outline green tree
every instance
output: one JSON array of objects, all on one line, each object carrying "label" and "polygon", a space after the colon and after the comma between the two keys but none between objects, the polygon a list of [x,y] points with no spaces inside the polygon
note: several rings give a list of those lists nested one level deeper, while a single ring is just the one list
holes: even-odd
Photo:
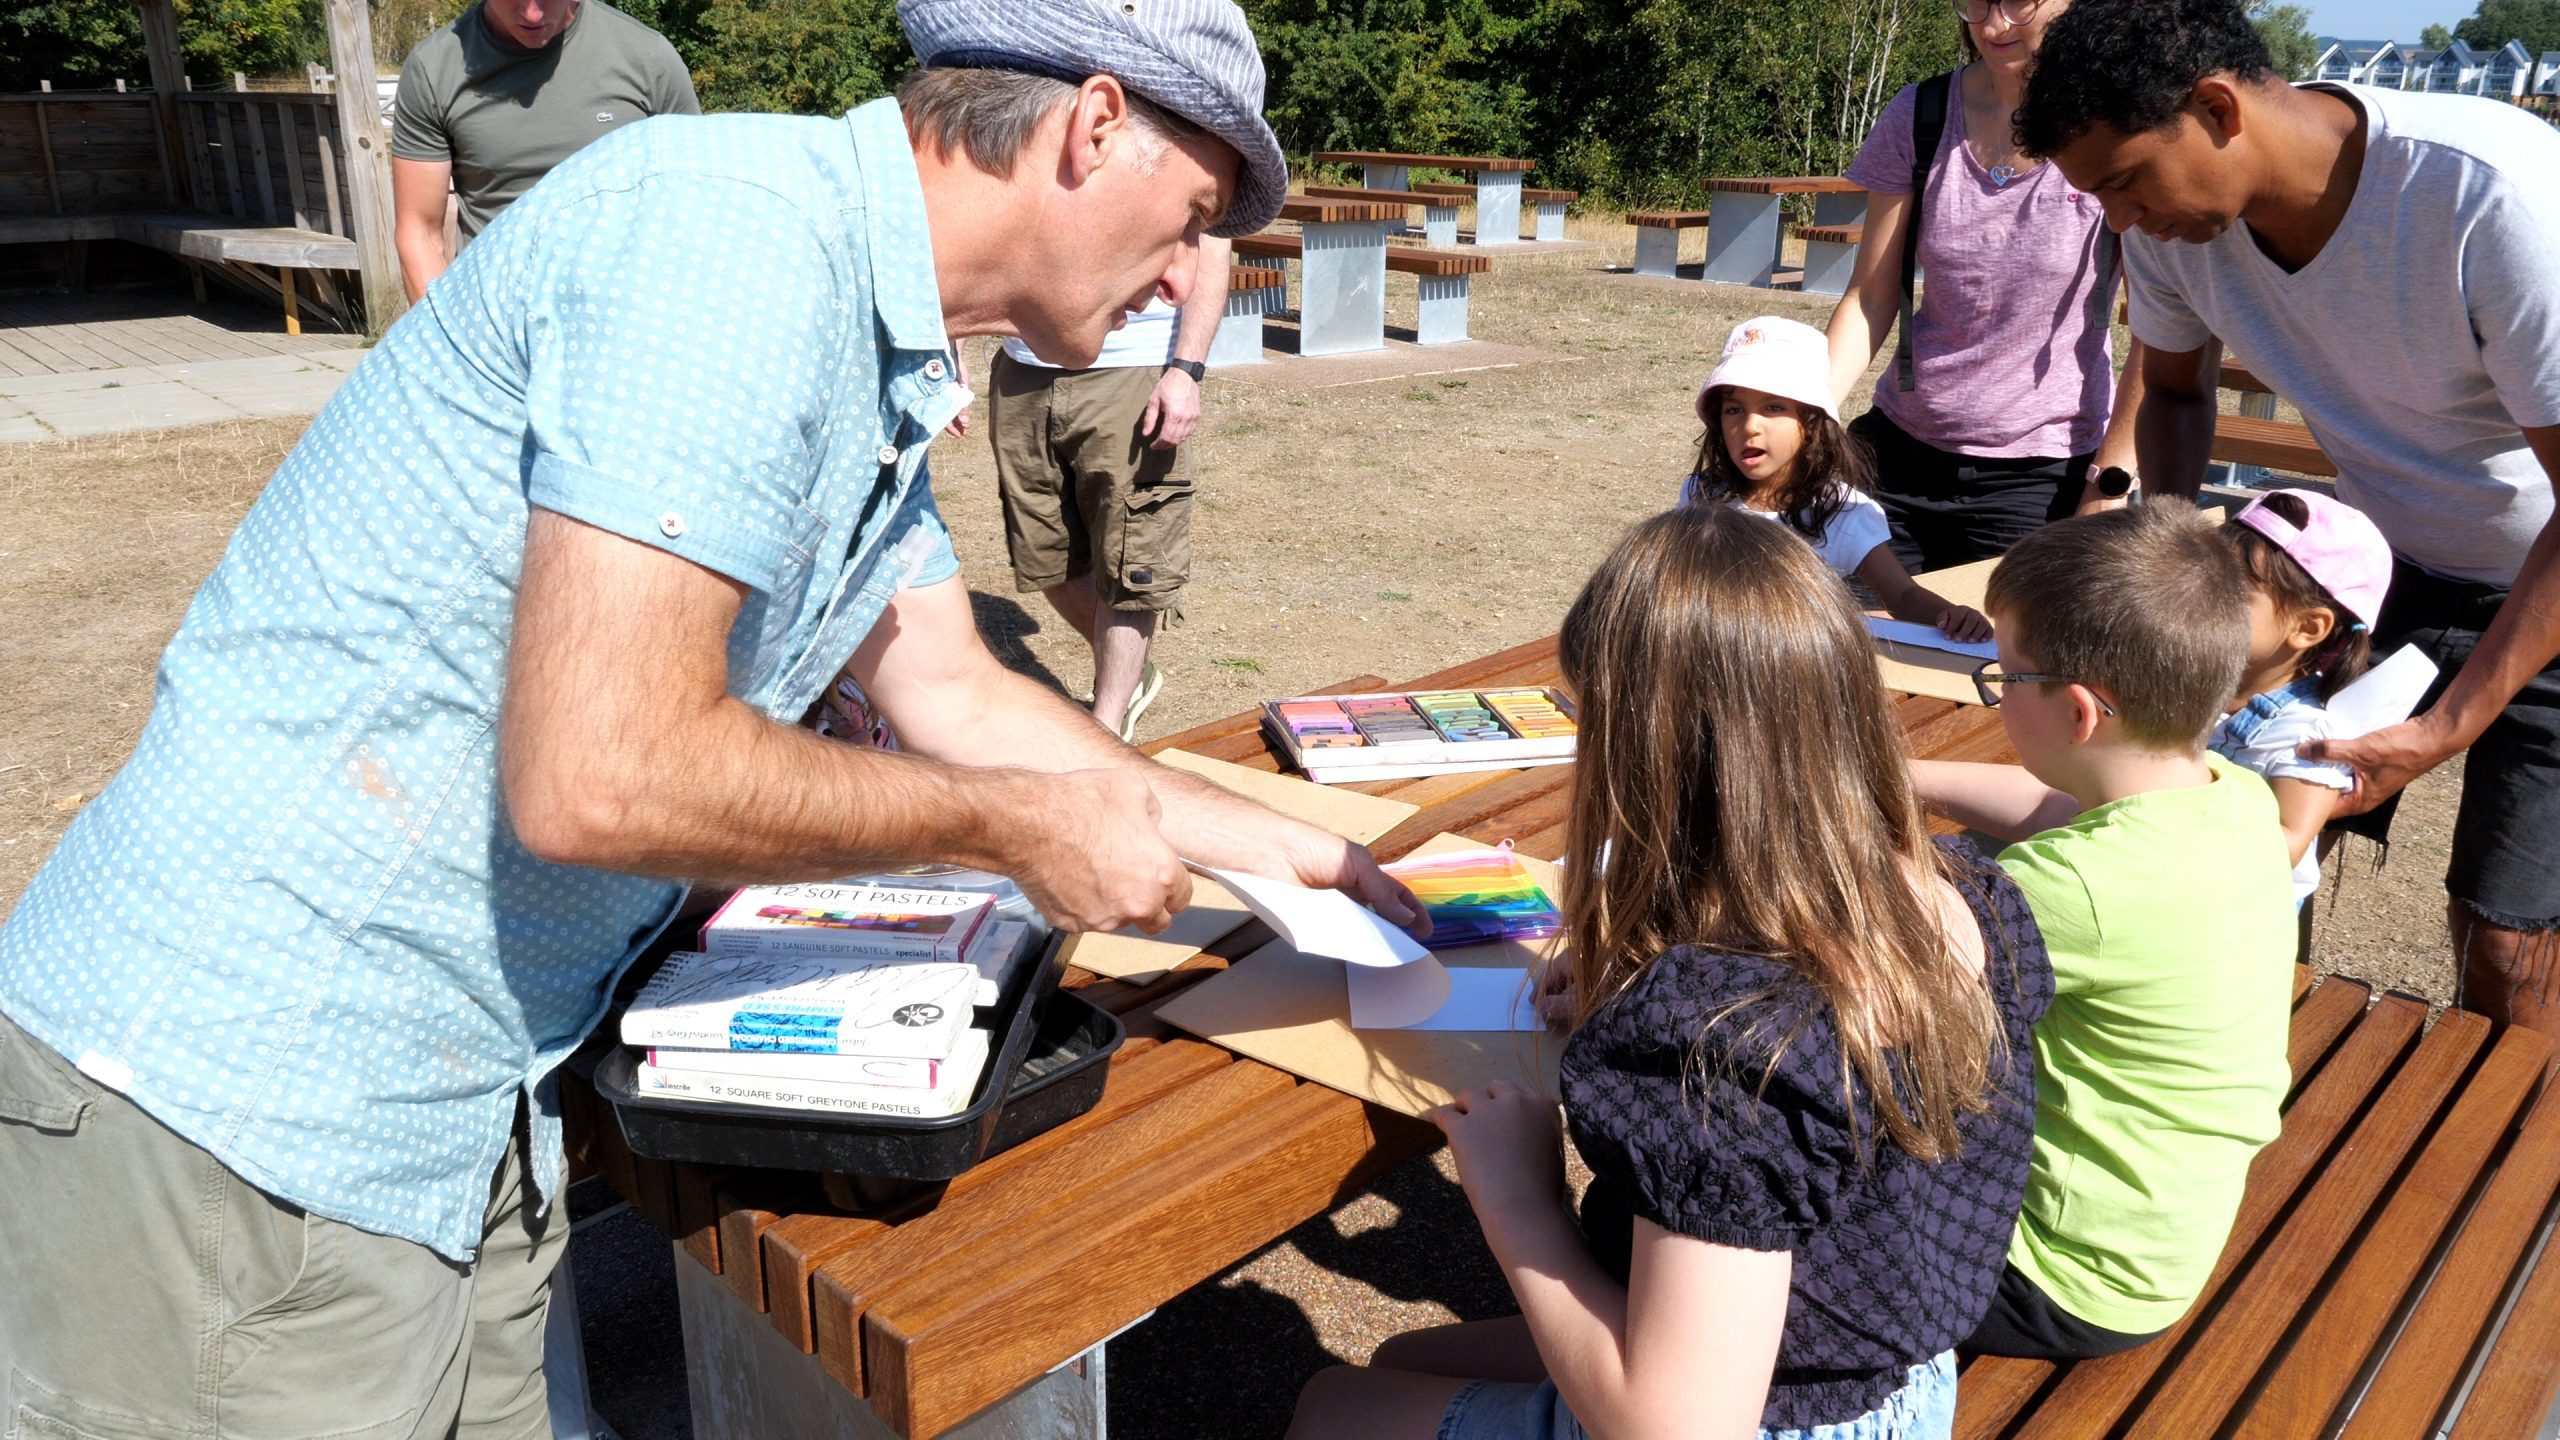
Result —
[{"label": "green tree", "polygon": [[2420,44],[2422,48],[2433,51],[2440,51],[2449,45],[2453,37],[2452,32],[2441,24],[2431,24],[2421,29]]},{"label": "green tree", "polygon": [[2460,22],[2451,33],[2477,49],[2492,49],[2503,45],[2509,40],[2519,40],[2533,56],[2560,49],[2560,0],[2481,0],[2476,13]]},{"label": "green tree", "polygon": [[2268,46],[2277,72],[2289,80],[2309,79],[2322,47],[2310,32],[2308,12],[2300,5],[2269,0],[2250,0],[2248,10],[2253,23]]},{"label": "green tree", "polygon": [[[122,78],[138,86],[147,83],[148,67],[134,0],[40,0],[36,3],[0,1],[0,91],[37,89],[39,81],[50,81],[60,88],[102,87]],[[175,0],[182,48],[187,73],[208,81],[236,71],[261,74],[292,70],[327,57],[325,22],[316,0]]]}]

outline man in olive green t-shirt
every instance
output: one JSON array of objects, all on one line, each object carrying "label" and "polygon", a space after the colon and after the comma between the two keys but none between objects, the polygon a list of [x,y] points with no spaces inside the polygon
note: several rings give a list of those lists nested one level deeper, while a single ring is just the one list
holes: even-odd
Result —
[{"label": "man in olive green t-shirt", "polygon": [[448,190],[458,199],[457,240],[465,245],[505,208],[569,155],[622,124],[659,114],[699,114],[689,74],[669,42],[647,26],[594,0],[483,0],[419,43],[401,72],[391,144],[397,242],[408,297],[414,304],[450,261],[443,234]]}]

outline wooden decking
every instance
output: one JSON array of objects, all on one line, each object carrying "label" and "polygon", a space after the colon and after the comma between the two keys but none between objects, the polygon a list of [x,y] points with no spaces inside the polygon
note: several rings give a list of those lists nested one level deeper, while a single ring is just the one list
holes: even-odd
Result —
[{"label": "wooden decking", "polygon": [[342,350],[360,345],[360,337],[321,333],[285,335],[280,316],[269,307],[217,296],[201,306],[192,302],[181,288],[163,292],[0,296],[0,379]]}]

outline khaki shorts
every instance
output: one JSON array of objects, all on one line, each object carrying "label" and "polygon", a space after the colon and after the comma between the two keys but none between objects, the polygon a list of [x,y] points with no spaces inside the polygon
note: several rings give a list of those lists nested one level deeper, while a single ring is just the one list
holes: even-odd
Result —
[{"label": "khaki shorts", "polygon": [[1163,371],[1156,366],[1062,371],[1021,364],[998,350],[990,376],[989,417],[1011,562],[1019,591],[1044,590],[1090,573],[1102,602],[1113,609],[1159,611],[1172,608],[1190,568],[1189,526],[1194,487],[1187,458],[1192,441],[1171,451],[1151,448],[1138,426]]},{"label": "khaki shorts", "polygon": [[0,1017],[0,1434],[32,1440],[165,1440],[216,1435],[232,1440],[414,1440],[452,1435],[492,1440],[551,1435],[541,1368],[550,1277],[569,1236],[565,1205],[537,1216],[521,1176],[522,1127],[495,1177],[477,1264],[460,1266],[422,1246],[314,1216],[260,1191]]}]

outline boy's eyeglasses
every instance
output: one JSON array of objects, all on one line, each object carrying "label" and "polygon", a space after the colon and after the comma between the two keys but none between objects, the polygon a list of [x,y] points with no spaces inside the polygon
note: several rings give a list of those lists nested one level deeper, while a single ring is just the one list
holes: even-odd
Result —
[{"label": "boy's eyeglasses", "polygon": [[[1986,661],[1974,669],[1972,678],[1981,702],[1987,707],[1998,707],[2002,702],[2004,685],[2036,682],[2086,685],[2085,681],[2067,675],[2040,673],[2006,673],[1995,670],[1998,661]],[[2112,719],[2117,713],[2104,698],[2091,691],[2104,714]]]},{"label": "boy's eyeglasses", "polygon": [[1952,0],[1954,10],[1965,23],[1976,25],[1987,24],[1995,8],[2007,23],[2013,26],[2022,26],[2035,14],[2044,0]]}]

